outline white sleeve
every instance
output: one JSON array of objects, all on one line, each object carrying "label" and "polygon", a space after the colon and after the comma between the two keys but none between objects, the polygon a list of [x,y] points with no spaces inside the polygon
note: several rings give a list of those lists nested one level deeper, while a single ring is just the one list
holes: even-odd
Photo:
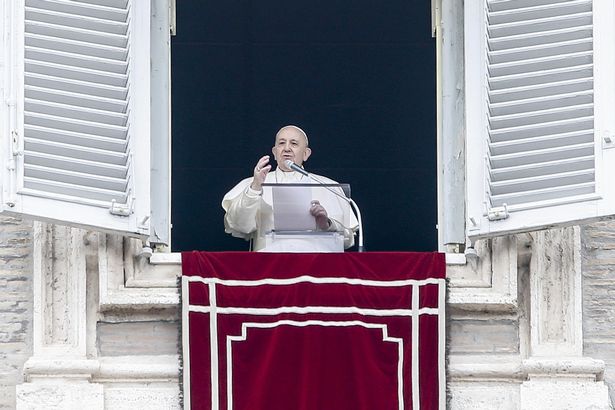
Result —
[{"label": "white sleeve", "polygon": [[328,218],[331,223],[328,231],[333,232],[342,232],[344,237],[344,248],[347,249],[353,246],[355,242],[354,238],[356,230],[358,226],[349,227],[345,227],[341,222],[334,220],[336,219]]},{"label": "white sleeve", "polygon": [[250,188],[251,178],[242,181],[226,194],[222,202],[222,206],[226,213],[224,218],[225,232],[229,233],[236,237],[240,237],[249,240],[252,233],[256,231],[257,227],[257,216],[261,205],[262,197],[262,192],[256,191]]}]

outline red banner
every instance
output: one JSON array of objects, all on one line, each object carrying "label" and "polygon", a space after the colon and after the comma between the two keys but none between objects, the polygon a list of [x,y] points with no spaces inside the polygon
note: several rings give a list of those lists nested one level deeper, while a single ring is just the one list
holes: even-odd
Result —
[{"label": "red banner", "polygon": [[444,255],[437,253],[398,253],[390,252],[319,254],[282,254],[227,252],[217,253],[191,252],[182,254],[182,318],[185,407],[194,409],[277,410],[322,410],[445,409],[445,316],[445,268]]}]

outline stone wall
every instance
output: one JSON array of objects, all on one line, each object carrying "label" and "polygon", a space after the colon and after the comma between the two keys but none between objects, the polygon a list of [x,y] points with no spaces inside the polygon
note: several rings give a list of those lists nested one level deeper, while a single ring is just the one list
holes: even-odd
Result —
[{"label": "stone wall", "polygon": [[[31,353],[20,370],[23,378],[12,383],[13,402],[18,410],[84,408],[95,410],[144,408],[153,409],[179,408],[178,300],[176,281],[179,265],[173,267],[169,280],[160,280],[157,270],[136,250],[123,244],[141,241],[107,240],[107,235],[64,226],[37,222],[32,225],[31,288],[30,299],[37,309],[30,311],[33,330],[28,336],[31,341]],[[147,268],[149,274],[143,275],[140,270],[141,264]],[[171,294],[172,298],[160,297],[160,293]]]},{"label": "stone wall", "polygon": [[32,224],[15,218],[7,217],[0,217],[0,409],[15,409],[15,385],[23,382],[23,365],[32,353]]},{"label": "stone wall", "polygon": [[605,361],[606,366],[605,375],[605,381],[609,387],[609,392],[611,403],[615,403],[615,222],[600,222],[583,227],[582,235],[583,313],[584,352],[588,356]]},{"label": "stone wall", "polygon": [[[532,360],[525,360],[532,352],[530,337],[534,328],[543,323],[539,316],[530,318],[530,296],[538,308],[543,295],[528,291],[552,282],[555,287],[560,280],[547,274],[553,258],[546,248],[556,248],[543,243],[542,234],[534,235],[532,252],[523,251],[527,246],[521,243],[516,266],[519,271],[518,304],[516,308],[494,309],[448,307],[448,352],[453,364],[449,369],[449,392],[453,393],[452,408],[474,408],[482,400],[491,405],[483,408],[517,408],[532,392],[526,374],[536,372]],[[160,404],[162,399],[170,408],[178,404],[177,365],[176,361],[178,329],[176,302],[164,308],[138,308],[98,311],[98,257],[102,248],[92,242],[85,246],[91,259],[87,272],[93,327],[88,330],[93,342],[88,358],[97,360],[98,370],[91,372],[92,382],[104,385],[104,401],[108,409],[114,407],[116,401],[145,400]],[[24,364],[33,354],[33,304],[34,237],[32,223],[5,217],[0,219],[0,345],[0,409],[14,409],[16,401],[16,385],[24,384]],[[615,401],[615,223],[602,222],[582,227],[580,241],[581,245],[583,356],[606,362],[605,380],[608,384],[611,402]],[[134,283],[161,275],[151,269],[161,268],[147,265],[147,272],[139,272],[134,266],[128,270]],[[124,287],[119,290],[133,296],[148,295],[151,290]],[[122,268],[117,273],[121,286],[128,284]],[[546,383],[550,373],[530,381],[535,384]],[[121,302],[118,307],[127,303],[115,293],[107,299]],[[494,270],[494,275],[487,281],[493,285],[502,272]],[[532,258],[535,278],[533,283],[529,269]],[[125,264],[120,246],[117,263]],[[113,290],[114,280],[107,280],[107,291]],[[562,324],[558,315],[552,315],[551,322]],[[500,406],[493,404],[496,396],[504,399]],[[572,252],[563,248],[558,251],[564,256]],[[544,307],[552,310],[554,299]],[[580,388],[583,383],[575,382],[575,388]],[[536,255],[544,254],[543,263]],[[155,379],[158,387],[150,385]],[[139,388],[142,394],[134,395]],[[564,244],[574,244],[569,239]]]}]

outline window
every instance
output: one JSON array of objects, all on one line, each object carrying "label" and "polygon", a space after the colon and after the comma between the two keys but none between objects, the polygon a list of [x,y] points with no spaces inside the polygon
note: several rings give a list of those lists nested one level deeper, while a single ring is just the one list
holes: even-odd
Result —
[{"label": "window", "polygon": [[615,127],[613,74],[615,70],[611,40],[614,36],[613,25],[613,1],[580,1],[564,2],[552,0],[507,2],[485,0],[465,3],[465,45],[467,156],[467,231],[470,238],[531,230],[556,225],[603,217],[615,213],[615,192],[608,180],[615,170],[613,131]]},{"label": "window", "polygon": [[[156,241],[169,241],[159,220],[169,213],[159,206],[169,201],[161,198],[153,215],[150,200],[150,145],[152,141],[163,147],[165,137],[168,145],[168,104],[151,105],[151,95],[160,97],[164,84],[168,95],[168,78],[164,79],[164,64],[154,62],[150,74],[150,58],[168,53],[168,46],[155,31],[161,17],[157,15],[153,19],[149,1],[121,0],[104,0],[87,2],[27,0],[23,2],[3,2],[2,15],[6,23],[3,34],[2,94],[8,104],[2,107],[3,126],[0,150],[0,166],[9,172],[2,172],[2,211],[139,236],[157,235]],[[159,175],[169,171],[157,152],[153,157],[158,163],[153,168]],[[153,11],[160,10],[166,2],[153,2]],[[157,192],[157,197],[168,197],[168,183],[165,193]],[[157,80],[150,90],[150,78]],[[168,12],[166,32],[168,38]]]},{"label": "window", "polygon": [[[26,0],[22,2],[2,2],[0,9],[3,19],[2,84],[2,133],[0,137],[1,205],[1,211],[143,237],[152,236],[153,242],[168,242],[169,206],[169,0],[138,1],[134,0]],[[615,57],[609,43],[614,36],[613,1],[501,1],[483,0],[464,3],[465,128],[466,192],[453,194],[453,202],[466,201],[464,217],[457,208],[456,223],[463,217],[467,234],[472,239],[605,217],[615,213],[615,193],[607,178],[615,172],[615,116],[611,115],[615,102]],[[440,149],[453,136],[444,132]],[[459,186],[458,181],[448,178],[443,185]],[[450,219],[450,208],[440,212]]]},{"label": "window", "polygon": [[307,170],[350,184],[353,198],[361,208],[364,219],[365,243],[368,250],[432,251],[436,249],[435,41],[430,35],[429,2],[349,0],[318,2],[311,0],[271,0],[253,4],[220,0],[206,1],[186,0],[178,3],[178,32],[173,41],[173,250],[248,250],[248,243],[224,233],[221,200],[224,194],[242,179],[248,177],[258,158],[271,152],[275,131],[289,123],[301,126],[308,133],[313,152],[306,165]]}]

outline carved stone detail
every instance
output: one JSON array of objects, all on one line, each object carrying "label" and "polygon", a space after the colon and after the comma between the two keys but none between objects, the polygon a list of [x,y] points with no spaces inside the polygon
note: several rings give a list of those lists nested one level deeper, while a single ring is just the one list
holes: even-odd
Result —
[{"label": "carved stone detail", "polygon": [[533,233],[532,258],[530,265],[530,296],[531,302],[530,321],[532,330],[530,352],[531,356],[555,357],[568,356],[581,357],[582,351],[581,264],[579,227],[566,228],[541,231]]},{"label": "carved stone detail", "polygon": [[181,273],[181,264],[177,254],[165,254],[173,256],[173,263],[153,263],[154,256],[149,259],[141,254],[141,244],[138,240],[102,233],[98,233],[98,241],[100,309],[104,311],[118,309],[133,309],[168,308],[177,309],[179,305],[179,291],[177,285],[177,278]]},{"label": "carved stone detail", "polygon": [[86,280],[84,231],[79,229],[40,223],[34,223],[33,278],[34,286],[34,357],[70,356],[76,359],[86,359]]},{"label": "carved stone detail", "polygon": [[[43,223],[34,223],[33,275],[33,303],[34,307],[33,328],[33,355],[24,366],[24,373],[28,382],[17,386],[16,409],[30,409],[47,408],[52,409],[85,407],[93,409],[102,409],[104,405],[103,386],[89,382],[93,374],[98,371],[99,361],[88,357],[87,342],[86,263],[85,230]],[[50,385],[51,380],[57,382]]]},{"label": "carved stone detail", "polygon": [[551,408],[578,408],[609,409],[608,389],[602,380],[604,372],[604,362],[583,356],[581,264],[580,227],[568,227],[532,233],[532,259],[530,265],[529,294],[530,302],[530,317],[529,358],[523,361],[523,369],[527,376],[520,388],[520,409]]},{"label": "carved stone detail", "polygon": [[460,265],[447,265],[447,277],[450,283],[448,303],[453,307],[468,310],[479,310],[510,311],[515,309],[518,303],[517,298],[517,236],[505,236],[491,239],[478,241],[475,246],[476,256],[467,257],[467,263]]}]

